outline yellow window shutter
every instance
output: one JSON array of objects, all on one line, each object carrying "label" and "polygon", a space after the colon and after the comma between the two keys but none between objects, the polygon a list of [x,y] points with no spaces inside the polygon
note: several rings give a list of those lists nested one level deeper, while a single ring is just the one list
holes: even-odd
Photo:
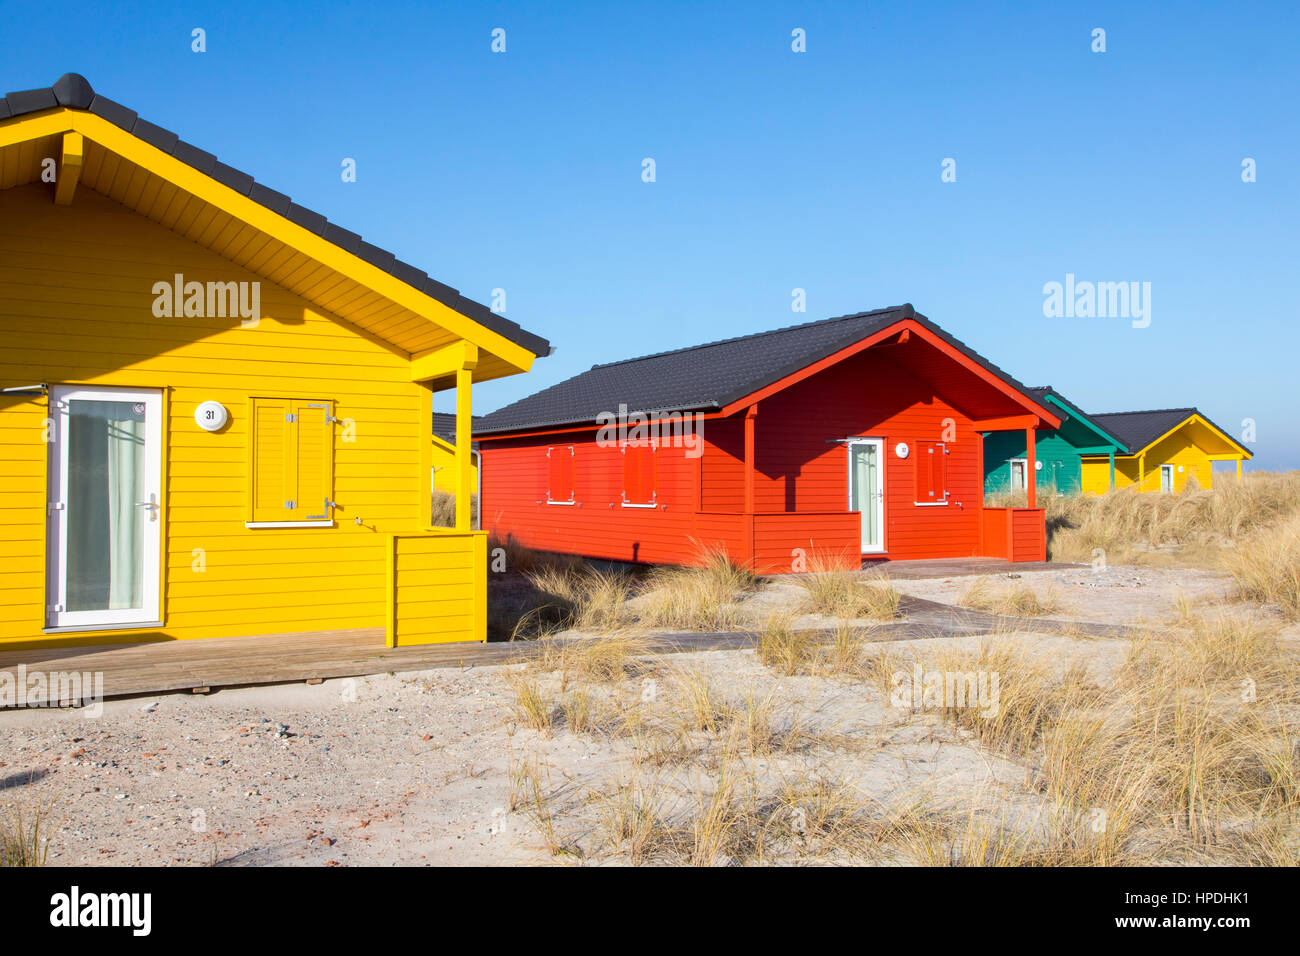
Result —
[{"label": "yellow window shutter", "polygon": [[288,453],[291,406],[289,400],[256,398],[252,400],[249,431],[250,441],[250,520],[256,522],[279,521],[287,520],[286,503],[294,498],[293,461]]},{"label": "yellow window shutter", "polygon": [[294,401],[296,432],[295,467],[297,483],[297,496],[294,520],[328,520],[332,515],[332,470],[333,444],[332,407],[328,402]]},{"label": "yellow window shutter", "polygon": [[251,401],[250,424],[250,522],[288,522],[329,520],[332,516],[333,428],[331,402],[257,398]]}]

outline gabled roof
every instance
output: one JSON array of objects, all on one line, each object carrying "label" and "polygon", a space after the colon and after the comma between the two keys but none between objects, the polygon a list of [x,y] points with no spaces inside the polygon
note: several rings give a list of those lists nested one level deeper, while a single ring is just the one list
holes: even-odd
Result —
[{"label": "gabled roof", "polygon": [[1194,407],[1096,414],[1091,416],[1093,421],[1106,430],[1120,437],[1128,447],[1130,454],[1137,454],[1191,418],[1198,417],[1217,432],[1228,442],[1239,448],[1248,455],[1253,454]]},{"label": "gabled roof", "polygon": [[[137,117],[136,112],[95,92],[84,76],[68,72],[49,88],[12,92],[0,99],[0,130],[12,119],[60,110],[78,111],[101,119],[229,189],[359,259],[538,357],[550,354],[549,342],[432,278],[424,272],[310,210],[291,201],[290,197],[256,182],[252,176],[219,162],[215,156],[181,140],[177,134]],[[34,180],[31,156],[15,156],[5,178],[18,185]],[[115,178],[105,173],[108,181],[119,184],[131,178],[124,169]],[[102,158],[86,155],[87,172]],[[160,220],[176,229],[169,210]],[[91,185],[113,198],[122,199],[107,188]],[[399,327],[403,317],[397,314],[388,324]],[[94,139],[94,132],[86,132],[87,139]]]},{"label": "gabled roof", "polygon": [[601,365],[484,416],[474,434],[479,435],[594,422],[601,412],[616,412],[625,404],[629,413],[648,414],[722,408],[896,324],[910,319],[1022,394],[1025,387],[913,309],[911,303],[898,306],[822,320]]},{"label": "gabled roof", "polygon": [[1129,448],[1117,435],[1101,426],[1097,421],[1097,416],[1091,416],[1084,412],[1076,405],[1068,400],[1051,386],[1028,387],[1025,392],[1040,403],[1050,403],[1058,407],[1071,418],[1101,438],[1104,444],[1115,445],[1119,454],[1129,454]]}]

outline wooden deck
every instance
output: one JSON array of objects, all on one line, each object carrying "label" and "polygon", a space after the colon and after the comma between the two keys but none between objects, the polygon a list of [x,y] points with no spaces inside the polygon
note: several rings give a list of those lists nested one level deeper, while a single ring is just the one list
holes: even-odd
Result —
[{"label": "wooden deck", "polygon": [[[117,645],[0,651],[0,673],[9,673],[15,681],[20,664],[29,672],[102,672],[105,698],[318,680],[440,668],[488,666],[526,659],[540,650],[535,642],[459,643],[387,648],[380,628]],[[1101,636],[1128,637],[1129,628],[1096,624],[1076,624],[1046,620],[1027,622],[906,596],[901,605],[902,621],[866,628],[864,637],[873,641],[900,641],[949,636],[985,634],[1012,629],[1030,629],[1040,633],[1085,632]],[[646,635],[647,653],[659,654],[742,649],[756,646],[760,635],[750,630],[724,633],[669,633]],[[817,639],[832,640],[833,631],[812,631]]]}]

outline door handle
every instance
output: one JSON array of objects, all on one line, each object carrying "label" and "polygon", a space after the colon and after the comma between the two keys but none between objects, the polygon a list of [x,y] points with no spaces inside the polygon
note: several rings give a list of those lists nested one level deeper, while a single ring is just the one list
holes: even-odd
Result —
[{"label": "door handle", "polygon": [[157,520],[157,512],[160,507],[156,500],[156,494],[151,493],[149,501],[135,503],[137,507],[143,507],[149,510],[150,516],[150,520]]}]

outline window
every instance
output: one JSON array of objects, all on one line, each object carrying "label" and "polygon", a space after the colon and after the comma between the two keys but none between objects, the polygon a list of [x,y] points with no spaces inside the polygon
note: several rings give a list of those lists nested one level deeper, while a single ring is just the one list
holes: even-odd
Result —
[{"label": "window", "polygon": [[326,524],[332,522],[333,432],[332,404],[328,402],[294,399],[255,398],[250,401],[249,430],[249,511],[247,524],[252,526],[313,523]]},{"label": "window", "polygon": [[575,455],[573,446],[552,446],[547,448],[548,469],[547,504],[571,505],[575,503],[574,476],[575,471],[574,464]]},{"label": "window", "polygon": [[946,462],[947,450],[944,442],[917,441],[915,454],[916,492],[915,502],[919,505],[941,505],[947,503],[946,479]]},{"label": "window", "polygon": [[655,445],[651,442],[633,444],[626,444],[622,447],[623,461],[623,507],[656,507],[657,455]]}]

